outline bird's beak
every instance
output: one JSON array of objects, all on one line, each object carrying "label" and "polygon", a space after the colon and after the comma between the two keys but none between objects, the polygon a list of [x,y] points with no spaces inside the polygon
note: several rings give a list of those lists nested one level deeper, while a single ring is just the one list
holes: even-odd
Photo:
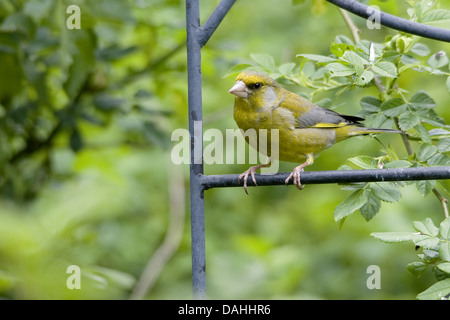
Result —
[{"label": "bird's beak", "polygon": [[248,99],[250,92],[243,81],[239,80],[235,82],[235,84],[229,91],[229,93],[233,94],[237,97]]}]

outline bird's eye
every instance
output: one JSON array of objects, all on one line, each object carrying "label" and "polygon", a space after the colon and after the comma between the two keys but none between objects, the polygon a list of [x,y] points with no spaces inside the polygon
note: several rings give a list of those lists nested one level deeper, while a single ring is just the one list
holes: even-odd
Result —
[{"label": "bird's eye", "polygon": [[258,82],[253,84],[252,83],[249,87],[251,88],[249,89],[256,90],[262,87],[262,83]]}]

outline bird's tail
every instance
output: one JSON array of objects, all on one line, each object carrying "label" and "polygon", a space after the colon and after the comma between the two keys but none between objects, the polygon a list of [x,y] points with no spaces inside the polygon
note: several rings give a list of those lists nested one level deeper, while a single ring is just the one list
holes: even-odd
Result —
[{"label": "bird's tail", "polygon": [[373,128],[359,127],[354,127],[353,131],[352,129],[351,132],[352,134],[359,135],[369,134],[386,133],[404,133],[403,131],[392,129]]},{"label": "bird's tail", "polygon": [[346,139],[353,136],[385,133],[403,133],[402,131],[398,130],[391,129],[371,128],[367,128],[362,126],[350,125],[348,126],[342,127],[336,129],[336,142],[338,142]]}]

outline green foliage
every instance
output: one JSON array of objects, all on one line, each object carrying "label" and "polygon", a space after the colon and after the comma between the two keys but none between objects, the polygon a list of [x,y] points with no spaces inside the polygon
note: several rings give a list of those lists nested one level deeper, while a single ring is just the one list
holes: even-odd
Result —
[{"label": "green foliage", "polygon": [[[337,99],[346,92],[359,88],[368,92],[378,91],[376,96],[372,94],[361,98],[360,102],[361,110],[358,115],[366,119],[365,124],[369,127],[403,130],[403,141],[407,154],[403,155],[402,150],[381,144],[384,155],[376,157],[363,155],[348,159],[349,164],[341,166],[340,170],[359,169],[381,169],[438,166],[450,166],[450,158],[447,153],[450,133],[449,128],[444,119],[435,111],[437,104],[428,92],[421,90],[413,92],[401,84],[404,77],[409,77],[413,71],[419,73],[422,81],[431,76],[439,77],[442,81],[442,89],[449,92],[450,66],[447,53],[442,50],[434,52],[416,36],[399,33],[392,36],[387,36],[384,42],[378,43],[363,39],[354,41],[343,35],[336,36],[329,49],[330,55],[309,54],[301,53],[296,56],[302,60],[299,64],[286,63],[277,67],[272,56],[263,54],[252,54],[253,65],[240,65],[238,69],[245,68],[259,70],[267,73],[279,81],[296,84],[312,89],[310,95],[304,95],[314,101],[316,96],[324,92],[334,92]],[[396,182],[372,182],[347,185],[344,189],[353,191],[343,202],[336,206],[333,218],[342,225],[347,217],[358,210],[368,222],[380,211],[382,203],[397,203],[402,197],[402,189],[412,183]],[[450,15],[450,11],[435,9],[436,1],[407,1],[410,6],[407,11],[411,19],[429,23],[445,21]],[[411,235],[395,232],[386,236],[392,242],[411,240],[418,245],[430,250],[438,245],[437,229],[433,227],[433,233],[429,230],[419,235]],[[441,192],[448,194],[449,190],[446,181],[431,181],[426,180],[414,182],[416,189],[424,197],[432,193],[437,194],[440,201],[444,201]],[[415,264],[416,269],[413,273],[423,269],[423,264]],[[444,205],[445,216],[448,216],[448,209]],[[324,100],[318,100],[316,104],[323,105]],[[333,106],[328,98],[327,104]],[[442,273],[440,267],[434,268]],[[432,293],[426,297],[435,297]],[[431,220],[427,219],[428,227]],[[414,223],[417,229],[419,223]]]},{"label": "green foliage", "polygon": [[446,218],[441,222],[439,227],[435,226],[433,222],[429,217],[423,221],[414,221],[413,225],[416,232],[388,232],[372,233],[372,236],[382,241],[389,243],[405,242],[410,241],[414,243],[417,248],[421,248],[422,253],[418,254],[420,261],[411,262],[407,266],[407,270],[412,274],[418,277],[422,276],[427,269],[431,269],[438,282],[426,290],[417,295],[418,299],[446,299],[450,293],[450,218]]}]

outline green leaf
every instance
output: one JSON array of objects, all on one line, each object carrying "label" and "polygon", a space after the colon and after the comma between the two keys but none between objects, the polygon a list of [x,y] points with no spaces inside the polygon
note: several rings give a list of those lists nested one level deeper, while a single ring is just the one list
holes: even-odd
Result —
[{"label": "green leaf", "polygon": [[431,55],[427,62],[428,65],[433,68],[436,69],[440,68],[447,65],[449,62],[449,60],[445,52],[444,51],[440,51],[436,53],[432,55]]},{"label": "green leaf", "polygon": [[349,50],[347,51],[345,51],[345,52],[339,59],[343,61],[347,62],[353,65],[362,69],[363,69],[365,64],[369,64],[369,61],[366,60],[354,52]]},{"label": "green leaf", "polygon": [[354,83],[359,86],[363,86],[368,84],[374,77],[374,76],[373,72],[366,70],[364,70],[362,74],[356,79]]},{"label": "green leaf", "polygon": [[377,161],[373,158],[369,156],[359,156],[357,157],[349,158],[348,161],[349,161],[358,167],[362,169],[376,169],[377,167]]},{"label": "green leaf", "polygon": [[450,76],[449,76],[446,81],[446,85],[447,89],[449,92],[450,94]]},{"label": "green leaf", "polygon": [[438,235],[439,233],[439,228],[435,226],[433,222],[430,218],[426,218],[425,220],[421,221],[413,221],[413,225],[415,229],[419,232],[424,235],[428,235],[434,237]]},{"label": "green leaf", "polygon": [[416,156],[419,161],[424,162],[426,161],[434,155],[437,151],[437,147],[431,144],[427,143],[423,143],[417,152]]},{"label": "green leaf", "polygon": [[436,181],[434,180],[418,180],[420,181],[416,181],[416,187],[423,197],[427,196],[435,186],[436,185]]},{"label": "green leaf", "polygon": [[420,56],[425,56],[429,54],[430,52],[429,47],[424,44],[420,43],[416,43],[411,47],[410,51]]},{"label": "green leaf", "polygon": [[414,128],[419,135],[422,141],[426,143],[430,143],[430,145],[432,141],[427,130],[423,124],[421,123],[417,124],[419,125],[414,126]]},{"label": "green leaf", "polygon": [[383,114],[390,117],[396,117],[402,114],[407,110],[407,106],[401,98],[391,98],[381,104],[380,109],[381,109]]},{"label": "green leaf", "polygon": [[370,113],[377,113],[381,104],[381,101],[378,99],[374,97],[370,96],[365,96],[367,97],[363,97],[360,101],[360,105],[362,108],[364,110]]},{"label": "green leaf", "polygon": [[367,190],[361,189],[354,192],[341,203],[337,206],[334,213],[334,217],[335,221],[339,221],[351,214],[355,211],[362,207],[367,200]]},{"label": "green leaf", "polygon": [[411,128],[419,124],[421,120],[422,119],[418,116],[414,114],[409,112],[405,112],[399,116],[399,125],[401,129],[401,130],[406,131]]},{"label": "green leaf", "polygon": [[250,57],[257,63],[261,66],[267,71],[269,72],[273,72],[275,69],[275,62],[272,56],[268,54],[258,53],[252,53],[254,54],[250,54]]},{"label": "green leaf", "polygon": [[79,131],[80,130],[74,129],[76,130],[73,130],[70,136],[69,142],[71,149],[75,152],[76,152],[82,149],[84,143],[81,135]]},{"label": "green leaf", "polygon": [[336,61],[336,59],[334,58],[329,57],[321,55],[311,54],[299,54],[295,56],[298,57],[302,57],[310,60],[315,61],[319,63],[328,63]]},{"label": "green leaf", "polygon": [[339,43],[333,42],[330,47],[330,49],[331,53],[338,57],[342,57],[347,50],[354,50],[355,48],[353,45],[345,43]]},{"label": "green leaf", "polygon": [[417,295],[417,298],[421,300],[438,300],[446,298],[450,293],[450,278],[443,280],[436,283],[430,287],[426,290],[422,292]]},{"label": "green leaf", "polygon": [[381,203],[380,199],[371,192],[370,192],[368,196],[367,202],[359,209],[361,213],[365,219],[367,221],[371,220],[379,211],[381,207]]},{"label": "green leaf", "polygon": [[447,242],[440,243],[439,250],[439,257],[444,261],[450,262],[450,242],[447,241]]},{"label": "green leaf", "polygon": [[419,109],[430,109],[435,107],[436,105],[435,101],[425,92],[424,91],[420,91],[418,92],[412,96],[409,102],[414,108]]},{"label": "green leaf", "polygon": [[447,274],[448,275],[450,275],[450,262],[443,262],[445,263],[441,263],[436,266],[439,270]]},{"label": "green leaf", "polygon": [[437,153],[434,155],[429,159],[428,159],[427,163],[432,166],[450,166],[450,158],[447,154]]},{"label": "green leaf", "polygon": [[419,234],[418,239],[417,238],[414,242],[415,245],[421,247],[425,249],[434,249],[438,246],[440,241],[439,238],[427,235],[420,235]]},{"label": "green leaf", "polygon": [[418,233],[410,232],[375,232],[370,234],[372,235],[370,236],[376,237],[375,238],[384,242],[391,243],[405,242],[410,241],[414,241],[418,238],[419,234]]},{"label": "green leaf", "polygon": [[450,217],[445,218],[440,224],[440,235],[446,240],[450,240]]},{"label": "green leaf", "polygon": [[450,138],[446,138],[439,140],[436,145],[437,149],[440,153],[442,153],[450,151]]},{"label": "green leaf", "polygon": [[397,161],[392,161],[385,164],[384,167],[385,169],[402,168],[408,168],[412,166],[412,163],[406,160],[395,160]]},{"label": "green leaf", "polygon": [[373,65],[371,69],[376,73],[381,76],[393,78],[397,78],[397,69],[395,65],[393,63],[385,61],[381,61]]},{"label": "green leaf", "polygon": [[428,12],[421,18],[421,22],[428,22],[443,21],[450,20],[450,12],[449,10],[439,9],[435,9],[437,10],[432,10]]},{"label": "green leaf", "polygon": [[421,277],[424,273],[428,265],[423,262],[417,261],[416,262],[412,262],[407,265],[407,271],[411,273],[413,275],[417,277]]},{"label": "green leaf", "polygon": [[381,200],[387,202],[396,202],[400,200],[402,195],[400,191],[395,187],[393,183],[387,182],[374,182],[369,184],[369,188],[374,194],[376,196]]},{"label": "green leaf", "polygon": [[343,63],[332,62],[334,63],[327,64],[325,68],[325,73],[330,75],[330,77],[339,77],[348,76],[353,74],[356,72],[354,68],[341,64]]}]

